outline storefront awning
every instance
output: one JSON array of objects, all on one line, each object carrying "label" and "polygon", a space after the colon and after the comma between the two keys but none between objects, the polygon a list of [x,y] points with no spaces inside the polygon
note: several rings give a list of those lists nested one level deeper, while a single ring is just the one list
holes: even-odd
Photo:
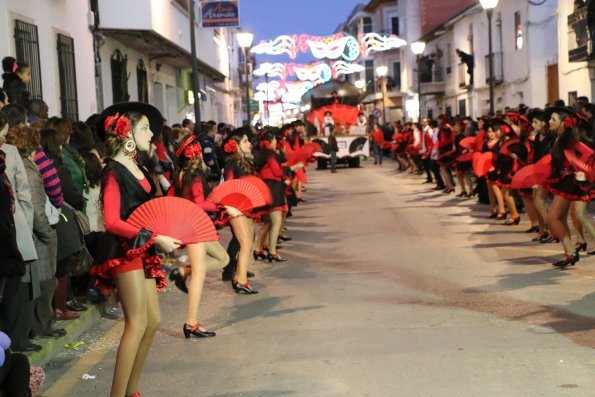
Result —
[{"label": "storefront awning", "polygon": [[[116,39],[125,45],[143,54],[147,54],[149,61],[161,59],[163,63],[182,68],[191,68],[191,54],[176,44],[168,40],[154,31],[138,30],[102,29],[102,33],[106,36]],[[224,82],[226,76],[216,69],[198,59],[198,71],[203,74],[211,78],[216,82]]]}]

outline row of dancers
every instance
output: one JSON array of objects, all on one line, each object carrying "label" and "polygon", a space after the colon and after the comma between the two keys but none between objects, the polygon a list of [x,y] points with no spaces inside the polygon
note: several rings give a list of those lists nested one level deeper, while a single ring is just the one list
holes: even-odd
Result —
[{"label": "row of dancers", "polygon": [[[593,168],[593,144],[589,119],[580,111],[564,105],[545,108],[511,110],[495,117],[483,116],[477,122],[476,128],[471,128],[462,120],[453,120],[444,114],[437,120],[423,119],[420,125],[408,123],[402,131],[397,131],[393,140],[394,154],[404,170],[408,165],[413,172],[424,169],[427,177],[425,183],[436,182],[435,190],[452,193],[458,184],[460,190],[456,197],[465,198],[477,195],[490,206],[488,218],[499,221],[508,226],[518,225],[521,219],[520,209],[525,208],[531,225],[527,232],[536,234],[532,241],[542,243],[561,243],[564,253],[562,258],[554,262],[553,266],[564,268],[575,265],[580,259],[580,252],[595,256],[595,250],[588,250],[585,232],[595,239],[595,229],[587,215],[588,204],[595,196]],[[573,243],[568,223],[569,215],[577,238]]]}]

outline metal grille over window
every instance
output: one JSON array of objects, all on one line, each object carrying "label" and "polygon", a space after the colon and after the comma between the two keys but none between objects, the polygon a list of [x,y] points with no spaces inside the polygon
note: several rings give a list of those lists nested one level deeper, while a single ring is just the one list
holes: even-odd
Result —
[{"label": "metal grille over window", "polygon": [[31,99],[43,99],[41,73],[38,34],[38,30],[36,25],[30,24],[19,20],[15,20],[14,36],[15,40],[16,55],[17,61],[26,63],[30,66],[31,72],[31,80],[27,87],[31,95]]},{"label": "metal grille over window", "polygon": [[73,121],[78,121],[78,100],[76,80],[76,73],[74,47],[74,40],[70,37],[58,33],[57,47],[58,53],[58,60],[60,84],[60,91],[61,113],[63,118]]},{"label": "metal grille over window", "polygon": [[127,70],[127,57],[122,55],[122,54],[117,48],[111,56],[112,94],[113,92],[113,103],[126,102],[129,100],[128,85],[128,80],[129,76]]},{"label": "metal grille over window", "polygon": [[146,67],[142,58],[137,65],[137,80],[138,98],[139,102],[148,103],[148,85],[147,72]]}]

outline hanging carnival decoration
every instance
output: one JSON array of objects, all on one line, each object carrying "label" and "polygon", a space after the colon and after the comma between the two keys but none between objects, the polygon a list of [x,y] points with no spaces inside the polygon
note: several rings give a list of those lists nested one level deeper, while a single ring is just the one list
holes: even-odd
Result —
[{"label": "hanging carnival decoration", "polygon": [[311,81],[316,85],[324,83],[328,81],[332,78],[332,74],[330,66],[324,63],[316,63],[318,64],[306,65],[303,67],[294,66],[293,70],[297,78],[301,81]]},{"label": "hanging carnival decoration", "polygon": [[364,71],[365,67],[356,63],[351,63],[341,60],[337,61],[332,61],[327,64],[319,61],[308,64],[282,63],[270,63],[266,62],[259,65],[258,69],[254,70],[253,74],[260,77],[268,75],[268,78],[278,78],[283,80],[290,76],[295,76],[302,81],[312,81],[321,80],[325,82],[332,78],[336,78],[342,75],[347,75],[359,72]]},{"label": "hanging carnival decoration", "polygon": [[285,64],[281,63],[261,63],[258,69],[254,70],[253,73],[256,76],[263,76],[268,75],[268,77],[277,77],[283,79],[286,77],[287,73]]},{"label": "hanging carnival decoration", "polygon": [[363,71],[365,70],[365,67],[356,63],[349,63],[339,60],[341,61],[332,62],[331,65],[333,71],[334,77],[341,75],[347,75]]},{"label": "hanging carnival decoration", "polygon": [[342,33],[339,33],[328,37],[312,36],[303,34],[299,35],[283,35],[268,41],[263,41],[252,48],[251,53],[258,54],[276,55],[287,54],[292,59],[296,58],[298,53],[310,53],[318,59],[342,59],[346,61],[354,61],[361,55],[367,56],[372,52],[384,51],[399,48],[407,44],[407,42],[395,35],[382,35],[375,33],[369,33],[356,37]]}]

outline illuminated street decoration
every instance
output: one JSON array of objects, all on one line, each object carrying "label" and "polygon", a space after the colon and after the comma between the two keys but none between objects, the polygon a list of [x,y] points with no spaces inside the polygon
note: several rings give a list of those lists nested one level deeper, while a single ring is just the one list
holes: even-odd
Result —
[{"label": "illuminated street decoration", "polygon": [[344,61],[338,61],[330,64],[332,68],[334,76],[345,75],[360,72],[365,70],[364,66],[354,63],[348,63]]},{"label": "illuminated street decoration", "polygon": [[397,49],[408,44],[405,40],[401,39],[394,35],[386,36],[382,36],[376,33],[369,33],[364,35],[360,37],[360,42],[362,45],[364,55],[367,56],[372,52],[379,52],[388,50],[393,49]]},{"label": "illuminated street decoration", "polygon": [[286,76],[286,66],[282,63],[262,63],[259,68],[253,71],[253,74],[257,76],[265,76],[267,73],[269,77],[278,77],[284,79]]},{"label": "illuminated street decoration", "polygon": [[328,81],[331,79],[332,75],[330,66],[324,63],[320,63],[312,65],[307,65],[304,67],[299,67],[295,66],[293,69],[297,78],[302,81],[310,81],[319,83],[323,83]]},{"label": "illuminated street decoration", "polygon": [[319,59],[342,59],[346,61],[354,61],[362,54],[366,56],[372,52],[384,51],[399,48],[407,44],[405,40],[401,39],[395,35],[382,35],[375,33],[370,33],[356,37],[342,33],[339,33],[328,37],[312,36],[303,34],[299,35],[283,35],[269,41],[263,41],[252,48],[251,52],[257,54],[277,55],[286,54],[292,59],[295,59],[298,53],[306,53],[311,52],[313,56]]},{"label": "illuminated street decoration", "polygon": [[284,53],[288,55],[293,59],[295,58],[296,54],[295,50],[296,46],[296,42],[294,38],[290,36],[286,35],[282,35],[273,40],[269,41],[268,42],[264,41],[257,45],[252,47],[251,52],[257,54],[280,55]]}]

